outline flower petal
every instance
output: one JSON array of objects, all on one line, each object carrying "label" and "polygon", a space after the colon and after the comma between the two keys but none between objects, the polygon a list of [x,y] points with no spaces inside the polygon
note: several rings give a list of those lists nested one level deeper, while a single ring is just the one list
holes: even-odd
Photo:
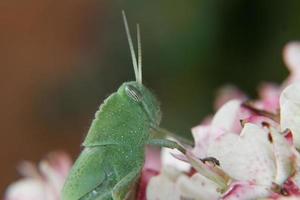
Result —
[{"label": "flower petal", "polygon": [[[299,200],[300,198],[300,196],[291,196],[287,197],[283,196],[275,199],[277,200]],[[267,199],[270,200],[274,199],[275,198],[270,198],[272,199]]]},{"label": "flower petal", "polygon": [[162,173],[158,176],[152,178],[149,183],[147,189],[147,200],[180,200],[180,194],[178,189],[176,185],[176,181],[179,176],[180,176],[181,172],[178,170],[174,168],[170,167],[167,168],[169,169],[163,169]]},{"label": "flower petal", "polygon": [[274,128],[270,128],[270,134],[272,139],[273,149],[275,157],[276,165],[276,175],[275,180],[274,182],[280,185],[282,185],[288,178],[291,174],[292,172],[293,158],[294,154],[291,147],[285,137],[281,134],[275,129]]},{"label": "flower petal", "polygon": [[138,190],[137,195],[137,200],[146,200],[146,191],[148,184],[152,177],[156,176],[158,175],[161,168],[161,158],[160,153],[161,155],[160,148],[152,147],[151,148],[150,146],[146,148],[146,158],[145,162],[141,175],[139,182]]},{"label": "flower petal", "polygon": [[291,181],[293,181],[298,188],[300,188],[300,156],[297,150],[295,149],[293,149],[294,153],[293,162],[292,168],[293,172],[294,172],[292,176],[290,177]]},{"label": "flower petal", "polygon": [[219,193],[218,191],[218,187],[215,183],[198,173],[197,173],[192,176],[193,177],[181,176],[179,177],[177,183],[180,192],[183,197],[189,199],[208,199],[213,200],[218,199],[221,195],[220,191]]},{"label": "flower petal", "polygon": [[284,183],[282,187],[285,192],[285,195],[290,196],[296,195],[300,197],[300,192],[298,184],[297,186],[296,183],[291,179],[288,180]]},{"label": "flower petal", "polygon": [[294,41],[296,42],[291,42],[286,45],[284,49],[284,60],[286,64],[289,68],[292,71],[299,70],[300,68],[300,56],[299,58],[300,52],[300,42],[298,42]]},{"label": "flower petal", "polygon": [[271,192],[268,188],[269,187],[266,187],[254,184],[250,182],[236,182],[232,184],[230,189],[228,191],[223,197],[222,199],[225,200],[245,200],[261,198],[267,197]]},{"label": "flower petal", "polygon": [[216,127],[230,132],[239,133],[242,127],[241,128],[240,120],[247,117],[248,116],[248,112],[241,107],[241,101],[239,100],[231,100],[222,106],[215,115],[212,121],[211,126]]},{"label": "flower petal", "polygon": [[61,177],[67,177],[67,175],[68,175],[73,163],[69,155],[64,152],[59,151],[55,151],[48,154],[45,160],[57,173],[59,173]]},{"label": "flower petal", "polygon": [[253,124],[247,123],[244,127],[240,136],[233,133],[230,133],[223,135],[219,138],[210,146],[208,151],[210,156],[214,157],[220,161],[221,168],[230,176],[235,179],[240,180],[247,181],[251,181],[257,184],[271,186],[276,171],[274,159],[274,155],[272,151],[272,147],[268,139],[267,132],[266,134],[265,130]]},{"label": "flower petal", "polygon": [[[259,89],[259,95],[261,99],[257,104],[259,109],[267,110],[268,111],[276,114],[279,109],[279,99],[281,91],[281,88],[274,84],[266,83],[262,85],[261,85]],[[260,107],[259,105],[260,103]]]},{"label": "flower petal", "polygon": [[[165,166],[170,166],[175,168],[178,170],[186,172],[190,170],[191,167],[189,163],[183,161],[176,158],[175,157],[174,155],[178,154],[182,154],[181,152],[176,149],[164,148],[162,148],[161,155],[162,161],[162,165]],[[179,142],[174,139],[175,138],[168,137],[168,139],[174,141]]]},{"label": "flower petal", "polygon": [[39,200],[43,199],[48,200],[55,200],[51,196],[47,190],[43,181],[38,179],[29,178],[25,178],[10,185],[7,190],[5,196],[5,200]]},{"label": "flower petal", "polygon": [[263,127],[267,125],[268,126],[270,126],[278,128],[281,126],[278,123],[267,117],[258,115],[253,115],[243,120],[243,123],[250,123],[255,124],[261,127]]},{"label": "flower petal", "polygon": [[27,200],[39,200],[43,199],[48,200],[55,200],[59,199],[61,189],[64,183],[66,177],[71,167],[72,162],[69,156],[62,152],[53,152],[48,155],[45,159],[40,162],[38,168],[30,162],[22,162],[19,168],[20,173],[25,177],[9,186],[6,192],[5,199],[8,200],[20,200],[18,199]]},{"label": "flower petal", "polygon": [[42,176],[44,177],[45,181],[45,183],[51,191],[52,194],[56,196],[56,198],[59,198],[60,194],[62,188],[69,171],[71,167],[71,163],[72,163],[70,158],[67,154],[60,152],[53,152],[48,155],[46,159],[42,160],[39,164],[39,168]]},{"label": "flower petal", "polygon": [[207,125],[199,125],[201,126],[194,127],[192,130],[192,134],[194,138],[195,144],[195,148],[194,146],[193,152],[196,156],[200,158],[204,158],[207,157],[207,151],[209,146],[214,140],[220,136],[225,133],[224,130],[220,129],[219,128]]},{"label": "flower petal", "polygon": [[285,88],[280,97],[281,117],[281,130],[283,131],[286,129],[290,129],[292,132],[296,148],[300,148],[300,83],[295,83]]},{"label": "flower petal", "polygon": [[207,150],[210,144],[212,143],[219,137],[227,132],[239,133],[242,128],[240,120],[249,117],[249,112],[242,108],[240,100],[231,100],[222,106],[214,116],[210,125],[203,125],[197,126],[192,129],[192,133],[196,144],[193,152],[197,157],[202,158],[207,157]]}]

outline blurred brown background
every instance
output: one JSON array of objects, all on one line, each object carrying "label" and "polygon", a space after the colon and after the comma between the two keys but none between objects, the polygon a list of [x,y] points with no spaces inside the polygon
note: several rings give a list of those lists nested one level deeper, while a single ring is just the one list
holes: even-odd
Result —
[{"label": "blurred brown background", "polygon": [[142,27],[142,35],[144,55],[144,79],[147,85],[154,90],[162,103],[163,117],[163,125],[172,130],[188,135],[191,127],[195,125],[208,113],[212,111],[212,102],[216,88],[226,83],[236,84],[251,95],[255,97],[255,89],[260,81],[281,81],[287,74],[282,62],[281,55],[282,46],[288,41],[300,39],[300,1],[269,2],[271,1],[247,0],[214,1],[206,0],[182,1],[178,0],[152,1],[125,1],[65,0],[59,1],[41,0],[13,1],[0,1],[0,108],[1,112],[0,119],[0,158],[1,162],[0,169],[0,190],[2,195],[7,185],[18,178],[16,166],[22,159],[37,161],[52,150],[64,150],[74,156],[80,151],[80,144],[100,103],[124,81],[133,79],[133,71],[120,11],[125,8],[133,33],[134,23],[139,22]]},{"label": "blurred brown background", "polygon": [[[0,158],[1,162],[0,169],[1,173],[0,186],[1,194],[5,187],[17,177],[16,166],[21,160],[26,159],[37,161],[48,152],[57,149],[62,149],[72,153],[78,152],[81,139],[88,126],[89,119],[84,116],[93,113],[85,113],[81,116],[75,115],[61,116],[57,113],[58,97],[57,91],[69,80],[85,66],[77,66],[89,51],[98,48],[97,54],[102,55],[101,48],[94,44],[100,41],[101,35],[95,36],[95,30],[103,25],[101,18],[106,15],[107,8],[104,2],[72,0],[74,1],[28,0],[30,1],[0,1],[0,22],[1,27],[0,36],[0,86],[1,96],[0,100],[1,120]],[[70,101],[76,101],[76,96],[81,94],[74,94],[74,99]],[[89,70],[87,66],[85,70]]]}]

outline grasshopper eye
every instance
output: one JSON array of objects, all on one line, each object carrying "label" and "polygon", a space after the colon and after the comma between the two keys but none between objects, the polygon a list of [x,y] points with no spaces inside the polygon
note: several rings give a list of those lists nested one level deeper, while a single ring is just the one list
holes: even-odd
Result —
[{"label": "grasshopper eye", "polygon": [[128,86],[125,86],[125,91],[128,96],[135,101],[138,102],[142,101],[143,97],[141,93],[134,87],[130,85],[126,85]]}]

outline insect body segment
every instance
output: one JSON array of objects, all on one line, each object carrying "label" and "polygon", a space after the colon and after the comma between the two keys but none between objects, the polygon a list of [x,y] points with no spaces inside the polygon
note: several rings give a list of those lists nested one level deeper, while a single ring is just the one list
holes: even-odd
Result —
[{"label": "insect body segment", "polygon": [[[142,102],[138,102],[131,98],[126,91],[127,85],[133,85],[137,86],[138,83],[134,82],[126,82],[119,88],[117,92],[113,94],[101,105],[99,110],[96,114],[95,118],[91,125],[86,138],[84,141],[83,146],[109,145],[109,144],[120,145],[144,145],[144,140],[148,140],[150,127],[153,122],[157,125],[160,123],[161,113],[160,115],[159,106],[154,96],[144,86],[140,86],[140,91],[138,92],[143,94]],[[147,108],[151,106],[151,109]]]},{"label": "insect body segment", "polygon": [[[144,86],[140,85],[140,91],[143,95],[142,102],[138,102],[131,98],[125,90],[126,86],[134,84],[136,88],[138,82],[127,82],[122,85],[117,92],[113,94],[102,104],[93,121],[89,130],[86,138],[83,143],[84,149],[75,163],[65,184],[63,191],[63,200],[74,200],[83,199],[88,200],[103,199],[124,199],[129,193],[129,189],[135,182],[138,177],[144,162],[144,149],[146,144],[149,139],[149,134],[153,120],[158,125],[160,121],[160,116],[159,107],[155,98]],[[144,104],[150,107],[155,107],[150,109],[150,115],[144,110]],[[155,119],[150,119],[150,116],[155,116]]]},{"label": "insect body segment", "polygon": [[102,104],[97,112],[86,137],[83,143],[84,148],[79,157],[76,161],[65,183],[62,193],[62,200],[123,200],[132,194],[130,189],[138,178],[144,163],[145,147],[149,139],[150,130],[152,126],[158,127],[160,122],[161,116],[159,104],[154,95],[142,84],[141,61],[141,49],[139,31],[139,25],[138,28],[139,55],[138,64],[136,60],[129,30],[124,11],[123,13],[125,26],[131,52],[136,77],[136,81],[126,82],[120,86],[118,90],[107,98]]},{"label": "insect body segment", "polygon": [[132,193],[131,189],[138,179],[144,163],[145,151],[146,144],[150,144],[172,148],[177,148],[185,153],[185,149],[174,142],[161,139],[150,139],[150,132],[154,130],[159,133],[162,129],[159,128],[161,117],[160,107],[158,101],[151,91],[142,84],[142,69],[141,46],[139,28],[137,25],[138,55],[138,62],[136,58],[126,18],[124,11],[123,13],[124,23],[129,44],[136,78],[136,81],[128,82],[123,83],[116,92],[110,95],[101,105],[97,112],[82,146],[84,148],[73,166],[62,190],[62,200],[123,200],[128,198]]}]

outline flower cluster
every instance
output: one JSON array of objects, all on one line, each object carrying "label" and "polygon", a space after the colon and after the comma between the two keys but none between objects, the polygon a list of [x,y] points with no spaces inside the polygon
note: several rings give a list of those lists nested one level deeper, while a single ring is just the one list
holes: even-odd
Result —
[{"label": "flower cluster", "polygon": [[[199,125],[192,129],[195,145],[192,147],[188,147],[185,155],[163,148],[162,150],[148,146],[146,153],[146,161],[139,180],[139,186],[136,193],[138,200],[179,200],[183,199],[198,200],[203,199],[216,200],[220,199],[227,200],[270,199],[290,200],[300,198],[300,155],[298,151],[300,147],[300,42],[290,42],[284,49],[284,61],[290,71],[290,76],[280,85],[265,83],[259,89],[259,100],[249,100],[245,94],[234,87],[228,86],[221,89],[215,104],[216,112],[213,117],[208,117]],[[39,200],[43,199],[50,200],[60,200],[59,194],[65,179],[72,165],[70,158],[64,153],[58,152],[51,154],[36,167],[32,163],[24,162],[20,167],[20,173],[25,177],[9,186],[5,195],[5,200]]]},{"label": "flower cluster", "polygon": [[72,164],[70,157],[66,154],[62,152],[51,152],[45,159],[41,161],[37,168],[32,162],[23,162],[19,167],[19,172],[25,177],[10,185],[7,190],[5,196],[5,200],[60,200],[60,192],[63,186],[65,180],[71,168]]},{"label": "flower cluster", "polygon": [[[147,193],[147,200],[206,199],[242,200],[255,199],[300,199],[300,155],[298,151],[300,147],[300,42],[291,42],[284,48],[284,60],[291,74],[281,86],[268,83],[262,85],[259,90],[260,99],[254,101],[248,100],[245,94],[233,87],[227,87],[221,90],[220,95],[215,102],[217,110],[214,116],[207,119],[200,125],[191,130],[195,141],[195,146],[187,151],[186,155],[176,155],[172,162],[165,162],[162,156],[162,168],[159,175],[152,178],[148,184]],[[184,170],[177,164],[181,162],[187,162],[191,167]]]}]

